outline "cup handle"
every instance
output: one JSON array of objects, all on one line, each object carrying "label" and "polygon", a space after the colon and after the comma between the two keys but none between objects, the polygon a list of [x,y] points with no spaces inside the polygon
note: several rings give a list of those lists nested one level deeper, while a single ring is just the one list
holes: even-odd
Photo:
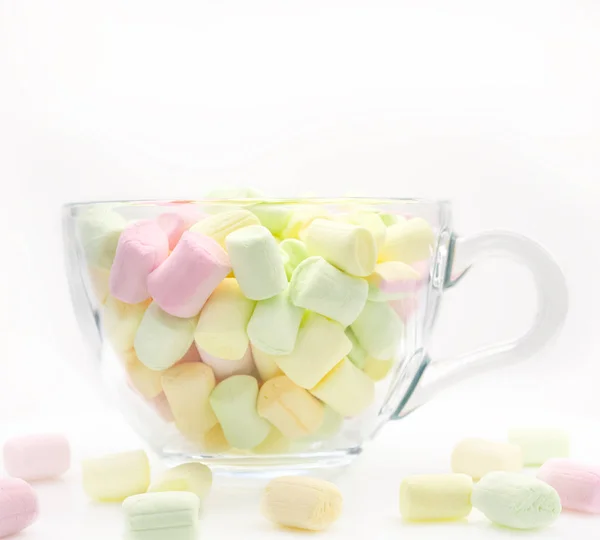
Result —
[{"label": "cup handle", "polygon": [[[463,239],[450,236],[447,252],[448,256],[443,277],[440,281],[440,290],[452,288],[460,282],[470,267],[483,257],[507,257],[529,268],[533,276],[537,294],[537,313],[532,325],[526,333],[519,338],[487,347],[448,360],[434,360],[422,353],[409,391],[392,415],[393,419],[404,417],[444,389],[468,377],[482,373],[490,369],[508,365],[531,357],[546,345],[557,333],[565,320],[568,308],[568,293],[565,279],[560,268],[547,251],[531,239],[513,233],[501,231],[491,231]],[[435,288],[435,270],[432,284]]]}]

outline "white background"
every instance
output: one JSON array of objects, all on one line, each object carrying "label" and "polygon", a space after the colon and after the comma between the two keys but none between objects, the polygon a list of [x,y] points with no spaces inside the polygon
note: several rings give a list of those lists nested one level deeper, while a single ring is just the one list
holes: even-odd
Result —
[{"label": "white background", "polygon": [[[341,480],[351,508],[333,534],[394,538],[404,532],[395,512],[395,492],[403,473],[445,470],[451,444],[467,433],[503,438],[506,426],[517,423],[562,425],[573,430],[576,455],[599,456],[600,394],[597,390],[600,357],[598,272],[600,257],[596,236],[600,221],[600,3],[590,0],[409,2],[359,1],[252,2],[72,0],[0,0],[0,184],[2,188],[0,272],[0,435],[33,429],[67,429],[86,454],[137,443],[115,413],[106,411],[76,376],[87,354],[71,310],[64,276],[60,232],[60,205],[68,201],[124,198],[199,197],[218,184],[251,185],[281,196],[307,193],[412,196],[453,199],[456,231],[466,235],[488,228],[511,229],[535,238],[552,252],[566,274],[570,291],[570,313],[563,332],[546,351],[526,363],[468,381],[387,430],[360,465]],[[523,332],[533,314],[534,298],[527,273],[505,262],[482,263],[446,300],[433,354],[446,355]],[[67,479],[60,489],[77,494],[61,503],[52,485],[41,488],[58,513],[39,522],[26,537],[50,539],[73,529],[75,537],[103,538],[118,529],[118,510],[88,507]],[[238,497],[234,511],[250,520],[220,519],[227,511],[219,504],[206,525],[216,533],[265,538],[276,534],[255,517],[249,498]],[[471,537],[507,535],[480,522],[475,525],[411,530],[410,534]],[[600,520],[566,517],[546,533],[550,538],[568,538],[600,529]],[[360,529],[354,519],[361,508],[367,514],[368,529]]]}]

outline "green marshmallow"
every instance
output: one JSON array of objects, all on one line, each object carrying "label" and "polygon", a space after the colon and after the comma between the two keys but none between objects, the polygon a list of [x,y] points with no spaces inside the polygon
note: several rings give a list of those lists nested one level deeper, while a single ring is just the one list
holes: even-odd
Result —
[{"label": "green marshmallow", "polygon": [[364,369],[368,356],[367,352],[360,344],[351,328],[347,328],[345,332],[348,338],[352,344],[352,348],[347,357],[354,365],[360,369]]},{"label": "green marshmallow", "polygon": [[287,225],[290,219],[291,211],[283,205],[266,203],[260,203],[248,209],[257,216],[261,224],[269,230],[274,235],[280,235]]},{"label": "green marshmallow", "polygon": [[403,323],[390,305],[384,302],[379,302],[367,301],[363,310],[351,327],[359,343],[367,352],[371,356],[380,360],[388,360],[395,357],[397,344],[401,341],[403,330]]},{"label": "green marshmallow", "polygon": [[279,245],[280,248],[284,256],[284,263],[285,269],[288,279],[291,279],[294,270],[300,263],[308,257],[308,253],[305,245],[302,241],[295,239],[284,239]]}]

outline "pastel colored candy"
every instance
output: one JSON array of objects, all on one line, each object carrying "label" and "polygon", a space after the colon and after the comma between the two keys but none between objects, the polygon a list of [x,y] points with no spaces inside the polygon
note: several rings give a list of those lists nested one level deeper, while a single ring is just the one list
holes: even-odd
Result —
[{"label": "pastel colored candy", "polygon": [[348,326],[356,320],[367,302],[368,286],[364,279],[349,275],[339,270],[319,256],[312,256],[301,262],[294,271],[290,285],[290,298],[295,305],[325,316],[338,322],[344,326]]},{"label": "pastel colored candy", "polygon": [[409,293],[414,293],[422,284],[421,276],[418,271],[408,264],[398,261],[392,261],[377,264],[373,273],[366,278],[369,286],[369,299],[376,301],[386,301],[390,299],[398,299],[398,295],[403,295]]},{"label": "pastel colored candy", "polygon": [[268,436],[257,446],[252,449],[252,452],[256,454],[279,454],[286,453],[290,450],[291,441],[287,438],[278,430],[273,426]]},{"label": "pastel colored candy", "polygon": [[538,471],[537,478],[553,487],[558,493],[563,508],[570,510],[595,514],[600,514],[600,467],[590,465],[567,459],[549,459]]},{"label": "pastel colored candy", "polygon": [[146,399],[153,399],[162,393],[162,385],[161,381],[162,373],[151,369],[144,365],[138,358],[134,349],[130,349],[129,351],[123,354],[124,365],[129,381],[135,390]]},{"label": "pastel colored candy", "polygon": [[168,423],[174,422],[174,417],[171,409],[165,394],[163,392],[150,400],[150,405],[156,412],[162,420]]},{"label": "pastel colored candy", "polygon": [[249,345],[249,341],[246,329],[254,308],[255,303],[244,296],[236,280],[231,277],[222,281],[206,303],[200,315],[194,335],[195,341],[199,349],[215,357],[227,360],[238,360],[244,356]]},{"label": "pastel colored candy", "polygon": [[70,468],[71,457],[70,444],[66,437],[61,434],[36,434],[10,438],[5,442],[3,451],[4,467],[6,471],[10,476],[19,478],[28,481],[44,480],[61,476]]},{"label": "pastel colored candy", "polygon": [[109,455],[98,458],[83,460],[82,465],[82,477],[84,490],[91,499],[102,502],[120,502],[130,496],[146,492],[150,483],[150,467],[147,455],[143,450],[135,451]]},{"label": "pastel colored candy", "polygon": [[207,300],[219,284],[229,273],[231,269],[228,256],[221,246],[211,238],[190,231],[186,231],[167,260],[148,276],[148,290],[153,299],[163,310],[172,315],[185,318],[196,316]]},{"label": "pastel colored candy", "polygon": [[417,311],[419,303],[418,299],[415,295],[411,295],[402,298],[394,300],[389,302],[389,304],[397,315],[399,316],[402,322],[406,324],[413,314]]},{"label": "pastel colored candy", "polygon": [[523,453],[524,464],[527,466],[537,466],[541,465],[551,458],[565,458],[569,457],[569,435],[565,431],[556,429],[530,428],[514,428],[509,430],[508,435],[509,442],[518,445],[521,449]]},{"label": "pastel colored candy", "polygon": [[426,220],[417,217],[406,221],[400,222],[387,228],[386,240],[384,245],[379,254],[379,261],[383,262],[388,261],[401,261],[409,264],[418,261],[424,260],[430,257],[435,241],[435,234],[431,226]]},{"label": "pastel colored candy", "polygon": [[393,359],[384,360],[380,360],[369,356],[366,360],[363,370],[366,375],[370,377],[373,381],[377,382],[383,380],[389,373],[394,363]]},{"label": "pastel colored candy", "polygon": [[327,405],[324,405],[323,410],[323,420],[321,425],[317,431],[295,441],[300,446],[325,441],[338,433],[342,427],[343,421],[343,417]]},{"label": "pastel colored candy", "polygon": [[269,435],[271,428],[270,424],[257,413],[256,404],[259,390],[256,379],[247,375],[236,375],[226,379],[218,384],[211,394],[210,399],[211,406],[221,425],[227,441],[234,447],[240,449],[250,449],[259,445]]},{"label": "pastel colored candy", "polygon": [[221,425],[217,423],[215,426],[205,433],[203,435],[200,439],[196,441],[204,452],[207,452],[213,454],[221,454],[229,450],[231,447],[225,436]]},{"label": "pastel colored candy", "polygon": [[126,522],[126,540],[196,540],[198,535],[199,523],[200,499],[192,493],[177,491],[170,492],[159,492],[145,493],[127,498],[122,504]]},{"label": "pastel colored candy", "polygon": [[364,369],[367,359],[369,358],[368,354],[365,349],[361,346],[356,337],[354,333],[349,326],[345,331],[346,335],[352,344],[352,348],[347,356],[350,361],[357,367],[360,369]]},{"label": "pastel colored candy", "polygon": [[135,304],[131,304],[123,302],[109,295],[105,302],[102,314],[102,329],[111,344],[117,353],[122,352],[129,351],[134,345],[135,336],[144,314],[150,303],[147,301]]},{"label": "pastel colored candy", "polygon": [[280,235],[288,223],[292,213],[289,209],[284,206],[265,202],[252,206],[250,210],[259,218],[261,224],[268,229],[274,235]]},{"label": "pastel colored candy", "polygon": [[381,218],[381,216],[374,212],[364,211],[358,211],[347,216],[345,220],[349,223],[363,227],[370,231],[375,241],[378,250],[382,248],[385,242],[386,234],[386,226]]},{"label": "pastel colored candy", "polygon": [[211,367],[217,380],[221,380],[233,375],[244,374],[250,375],[254,370],[254,363],[250,347],[249,346],[242,358],[235,360],[230,360],[218,358],[210,355],[204,351],[200,351],[201,358],[204,363]]},{"label": "pastel colored candy", "polygon": [[463,474],[429,474],[409,476],[403,479],[400,488],[400,513],[405,520],[412,521],[429,521],[458,520],[467,517],[472,510],[471,499],[473,484],[471,477]]},{"label": "pastel colored candy", "polygon": [[156,303],[152,302],[146,311],[135,335],[134,342],[135,351],[140,361],[150,369],[160,371],[167,369],[180,360],[188,351],[194,340],[194,332],[196,328],[197,318],[181,318],[170,315],[161,309]]},{"label": "pastel colored candy", "polygon": [[17,478],[0,478],[0,538],[15,535],[35,522],[39,513],[39,507],[38,498],[34,490],[28,483],[21,479]]},{"label": "pastel colored candy", "polygon": [[385,225],[387,227],[388,227],[397,223],[398,223],[399,219],[405,219],[400,216],[401,217],[399,217],[394,214],[386,212],[380,212],[379,214],[380,218]]},{"label": "pastel colored candy", "polygon": [[258,301],[247,327],[247,332],[249,339],[253,346],[271,355],[278,355],[289,354],[293,351],[304,310],[291,303],[287,290],[265,300]]},{"label": "pastel colored candy", "polygon": [[356,276],[365,277],[371,274],[374,270],[377,258],[377,249],[375,240],[371,232],[365,228],[350,224],[322,219],[316,219],[307,227],[304,239],[309,255],[317,255],[321,256],[330,263],[347,273]]},{"label": "pastel colored candy", "polygon": [[157,222],[158,224],[168,237],[169,244],[169,248],[172,252],[186,230],[199,219],[198,215],[196,219],[191,215],[186,215],[186,213],[178,212],[166,212],[157,216]]},{"label": "pastel colored candy", "polygon": [[284,259],[284,265],[287,277],[291,279],[294,270],[300,263],[308,257],[308,255],[305,244],[301,241],[296,239],[285,239],[279,244],[279,248],[285,256]]},{"label": "pastel colored candy", "polygon": [[201,362],[200,354],[194,342],[183,357],[177,362],[178,364],[196,362]]},{"label": "pastel colored candy", "polygon": [[110,270],[91,266],[87,270],[87,274],[90,287],[97,302],[101,305],[105,303],[109,295]]},{"label": "pastel colored candy", "polygon": [[122,233],[119,239],[110,275],[110,292],[112,296],[126,303],[135,304],[147,300],[150,296],[147,286],[148,275],[166,260],[169,254],[169,243],[166,235],[156,222],[149,220],[142,220],[128,226]]},{"label": "pastel colored candy", "polygon": [[259,392],[257,404],[258,415],[265,418],[285,436],[291,439],[303,437],[315,432],[321,426],[324,416],[324,406],[306,390],[296,385],[287,376],[278,376],[270,379],[263,384]]},{"label": "pastel colored candy", "polygon": [[161,380],[163,389],[168,401],[177,427],[181,433],[193,442],[201,442],[206,432],[215,426],[217,419],[210,406],[209,398],[216,384],[214,373],[211,368],[203,363],[197,362],[179,364],[164,372]]},{"label": "pastel colored candy", "polygon": [[276,362],[276,356],[268,354],[253,346],[251,347],[255,365],[262,381],[265,381],[271,378],[279,375],[283,375],[283,373],[279,368]]},{"label": "pastel colored candy", "polygon": [[202,500],[207,496],[210,491],[212,484],[212,473],[209,467],[201,463],[191,462],[172,467],[166,471],[155,481],[150,486],[148,492],[188,491],[194,494]]},{"label": "pastel colored candy", "polygon": [[252,213],[247,210],[241,209],[237,209],[215,214],[204,219],[192,226],[189,230],[210,237],[216,241],[223,247],[225,247],[225,240],[228,235],[237,230],[246,227],[260,224],[259,219]]},{"label": "pastel colored candy", "polygon": [[269,520],[278,525],[314,531],[324,530],[340,517],[342,509],[342,495],[335,485],[322,479],[298,476],[276,478],[267,484],[261,505],[263,515]]},{"label": "pastel colored candy", "polygon": [[463,473],[471,476],[474,480],[478,480],[490,472],[495,471],[516,472],[521,470],[523,466],[523,459],[520,447],[513,444],[490,441],[482,439],[471,438],[463,440],[457,444],[452,453],[451,460],[452,471],[456,473]]},{"label": "pastel colored candy", "polygon": [[309,391],[328,405],[335,411],[346,418],[358,415],[373,402],[375,394],[374,381],[345,357],[314,387]]},{"label": "pastel colored candy", "polygon": [[304,234],[309,225],[317,218],[327,218],[328,216],[327,212],[318,206],[303,206],[294,210],[289,218],[286,226],[280,234],[281,238],[286,239],[303,239]]},{"label": "pastel colored candy", "polygon": [[293,382],[302,387],[308,389],[314,386],[343,358],[350,352],[352,344],[345,334],[342,325],[317,314],[308,312],[301,324],[294,350],[291,354],[273,357],[278,366]]},{"label": "pastel colored candy", "polygon": [[403,335],[403,325],[400,319],[390,305],[384,302],[379,302],[367,301],[363,310],[357,319],[351,326],[353,332],[361,346],[366,350],[369,355],[377,359],[384,360],[388,360],[395,356],[397,347]]},{"label": "pastel colored candy", "polygon": [[471,500],[474,507],[480,511],[491,521],[498,525],[510,528],[523,530],[536,529],[549,526],[557,519],[561,512],[561,504],[559,496],[555,489],[546,483],[528,475],[506,472],[491,472],[486,475],[474,486]]},{"label": "pastel colored candy", "polygon": [[284,267],[282,255],[276,241],[267,228],[257,225],[243,228],[229,234],[226,239],[226,244],[234,274],[245,296],[253,300],[262,300],[270,298],[284,291],[287,287],[287,278]]},{"label": "pastel colored candy", "polygon": [[109,207],[102,205],[91,208],[77,218],[77,232],[85,254],[86,260],[90,266],[106,270],[110,270],[114,259],[120,236],[127,224],[124,218]]}]

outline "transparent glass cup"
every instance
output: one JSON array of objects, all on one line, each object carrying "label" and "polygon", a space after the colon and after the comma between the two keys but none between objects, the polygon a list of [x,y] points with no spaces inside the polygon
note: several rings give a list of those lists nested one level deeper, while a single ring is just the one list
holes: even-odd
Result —
[{"label": "transparent glass cup", "polygon": [[[248,474],[323,468],[348,464],[388,421],[402,418],[448,386],[468,376],[529,358],[555,336],[566,316],[568,300],[565,279],[550,255],[534,241],[513,233],[493,231],[466,238],[457,237],[452,228],[451,204],[445,201],[353,198],[260,199],[133,201],[68,204],[62,210],[68,277],[75,312],[82,332],[92,351],[85,365],[90,380],[121,412],[154,452],[169,465],[199,459],[220,470]],[[112,342],[106,327],[105,310],[110,297],[109,275],[122,229],[140,220],[157,220],[166,214],[183,224],[184,229],[213,216],[242,209],[248,212],[269,229],[278,243],[285,239],[307,240],[308,256],[322,256],[336,263],[336,257],[311,247],[310,232],[315,220],[343,223],[345,227],[367,229],[375,241],[379,263],[393,262],[392,268],[410,266],[411,277],[384,289],[374,274],[354,279],[368,281],[368,304],[383,315],[377,326],[396,329],[390,358],[376,358],[370,353],[381,343],[371,343],[368,323],[360,328],[332,322],[354,338],[351,352],[339,360],[349,376],[337,385],[332,369],[319,379],[330,377],[333,394],[303,385],[295,386],[294,405],[324,411],[318,427],[308,428],[302,420],[308,410],[285,411],[291,422],[274,421],[266,440],[251,448],[237,448],[227,440],[228,428],[220,419],[202,439],[186,434],[169,398],[159,385],[165,373],[152,373],[136,359],[136,366],[152,378],[152,391],[141,391],[128,369],[128,360],[136,351],[123,351]],[[445,291],[461,283],[468,269],[480,259],[495,256],[509,257],[531,269],[537,291],[538,310],[531,327],[522,337],[449,359],[432,359],[428,353],[439,308]],[[399,241],[399,251],[387,247],[399,230],[410,223],[421,232]],[[346,403],[362,400],[368,387],[368,403],[358,412],[347,413]],[[204,358],[194,340],[186,360],[200,361]],[[254,368],[248,374],[256,379],[256,387],[262,389],[267,380]],[[290,429],[290,424],[297,421],[301,429]],[[370,343],[365,351],[361,338]],[[293,281],[293,267],[287,277]],[[300,326],[305,325],[307,309]]]}]

